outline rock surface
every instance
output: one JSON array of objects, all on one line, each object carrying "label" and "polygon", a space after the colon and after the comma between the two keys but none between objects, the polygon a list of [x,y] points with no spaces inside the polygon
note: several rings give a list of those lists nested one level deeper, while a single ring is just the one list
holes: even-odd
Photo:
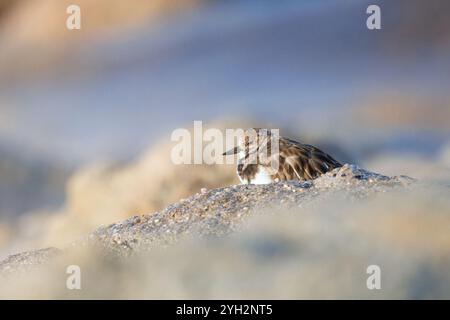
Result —
[{"label": "rock surface", "polygon": [[263,209],[284,207],[301,206],[313,201],[317,201],[321,197],[328,197],[337,192],[344,192],[351,198],[363,197],[375,192],[384,192],[390,188],[408,184],[414,180],[405,176],[395,177],[389,177],[364,170],[353,165],[346,165],[324,175],[313,181],[303,182],[294,181],[273,183],[265,185],[236,185],[228,187],[208,190],[204,189],[192,197],[180,201],[155,214],[132,217],[122,222],[99,228],[89,236],[89,240],[96,244],[100,243],[106,248],[120,254],[125,254],[147,249],[156,244],[166,244],[178,241],[180,237],[192,235],[201,236],[222,236],[239,229],[243,222],[248,216],[256,214]]},{"label": "rock surface", "polygon": [[[241,185],[209,190],[203,189],[198,193],[152,214],[136,216],[118,223],[100,227],[67,247],[51,248],[14,255],[0,263],[0,298],[42,299],[307,299],[409,299],[450,298],[450,201],[448,184],[418,182],[408,177],[389,177],[366,171],[352,165],[346,165],[312,181],[302,183],[293,181],[262,185]],[[68,266],[79,266],[82,290],[68,290]],[[372,290],[368,287],[369,267],[379,267],[381,274],[381,290]]]},{"label": "rock surface", "polygon": [[0,275],[6,275],[10,273],[14,273],[20,271],[26,271],[29,267],[41,265],[57,255],[61,254],[61,250],[54,248],[46,248],[37,250],[34,251],[24,252],[12,255],[0,262]]},{"label": "rock surface", "polygon": [[15,270],[23,270],[31,266],[40,265],[50,259],[76,247],[91,246],[102,249],[104,253],[124,257],[137,252],[150,250],[154,246],[172,244],[184,237],[221,237],[239,229],[246,218],[252,215],[256,215],[260,210],[300,207],[338,193],[344,193],[348,199],[355,199],[368,196],[374,193],[387,191],[392,188],[408,185],[415,180],[404,176],[389,177],[364,170],[354,165],[347,164],[324,175],[313,181],[303,182],[293,181],[276,183],[265,185],[236,185],[228,187],[208,190],[204,189],[187,199],[183,199],[161,211],[151,214],[132,217],[121,222],[98,228],[84,239],[76,242],[71,246],[62,250],[51,248],[13,255],[0,262],[0,273],[9,273]]}]

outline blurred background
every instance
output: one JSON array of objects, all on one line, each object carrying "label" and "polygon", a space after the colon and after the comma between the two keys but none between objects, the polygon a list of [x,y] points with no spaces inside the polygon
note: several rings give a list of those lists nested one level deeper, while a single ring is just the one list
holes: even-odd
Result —
[{"label": "blurred background", "polygon": [[[450,180],[450,3],[445,0],[346,1],[318,0],[126,0],[0,0],[0,258],[17,251],[33,249],[48,245],[61,246],[103,224],[111,223],[132,215],[154,212],[205,187],[211,188],[238,183],[233,166],[174,166],[170,161],[170,133],[181,126],[192,130],[193,120],[202,120],[206,125],[223,129],[257,124],[281,129],[281,134],[323,147],[341,161],[355,163],[367,169],[389,175],[407,175],[424,180],[448,184]],[[68,30],[66,7],[75,3],[81,7],[82,30]],[[381,30],[368,30],[366,9],[370,3],[381,6]]]}]

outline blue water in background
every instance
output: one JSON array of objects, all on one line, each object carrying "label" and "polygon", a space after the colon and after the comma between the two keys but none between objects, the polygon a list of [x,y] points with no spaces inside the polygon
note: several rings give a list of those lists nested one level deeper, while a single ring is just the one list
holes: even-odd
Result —
[{"label": "blue water in background", "polygon": [[[0,95],[14,106],[14,129],[1,133],[4,140],[37,155],[74,165],[102,159],[122,159],[139,152],[156,141],[168,139],[173,128],[191,126],[194,120],[208,121],[225,117],[240,117],[268,121],[275,126],[284,126],[300,131],[320,131],[321,126],[339,126],[340,117],[352,118],[348,107],[364,99],[386,92],[407,95],[446,95],[450,84],[450,63],[446,54],[438,55],[426,51],[408,53],[406,58],[387,51],[381,40],[392,22],[389,12],[383,17],[383,31],[368,31],[365,25],[365,2],[348,1],[344,4],[330,1],[221,1],[182,13],[160,23],[143,27],[130,33],[114,32],[102,39],[94,39],[71,56],[64,67],[1,89]],[[422,144],[414,137],[424,137],[425,132],[408,130],[399,134],[400,146],[405,141],[418,141],[413,149],[429,148],[435,143],[435,149],[447,140],[447,136],[433,134]],[[349,126],[348,134],[340,140],[352,138],[356,141],[361,137],[353,134]],[[378,135],[370,134],[375,144]],[[380,140],[384,139],[384,132],[380,132]]]}]

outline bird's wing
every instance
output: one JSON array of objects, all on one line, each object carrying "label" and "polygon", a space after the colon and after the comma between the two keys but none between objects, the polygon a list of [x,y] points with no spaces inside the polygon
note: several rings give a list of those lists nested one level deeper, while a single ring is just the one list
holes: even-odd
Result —
[{"label": "bird's wing", "polygon": [[303,144],[297,142],[289,139],[280,139],[280,163],[282,162],[289,166],[297,179],[302,180],[311,180],[324,173],[341,166],[341,164],[329,155],[314,146]]}]

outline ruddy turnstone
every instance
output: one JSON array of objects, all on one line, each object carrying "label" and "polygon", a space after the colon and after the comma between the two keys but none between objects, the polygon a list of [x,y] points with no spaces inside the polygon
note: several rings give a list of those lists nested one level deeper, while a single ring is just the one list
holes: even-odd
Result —
[{"label": "ruddy turnstone", "polygon": [[237,146],[222,155],[231,155],[238,154],[237,171],[241,183],[246,184],[265,184],[273,182],[289,180],[298,180],[303,181],[315,179],[320,175],[343,165],[326,153],[311,145],[303,144],[293,140],[279,136],[270,130],[257,128],[245,130]]}]

